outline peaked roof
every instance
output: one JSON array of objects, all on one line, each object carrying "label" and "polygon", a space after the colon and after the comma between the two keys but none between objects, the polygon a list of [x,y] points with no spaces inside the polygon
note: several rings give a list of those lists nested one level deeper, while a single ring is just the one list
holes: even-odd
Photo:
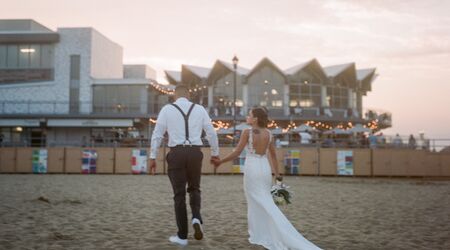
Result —
[{"label": "peaked roof", "polygon": [[322,80],[322,81],[326,81],[327,77],[327,76],[319,62],[318,63],[317,59],[314,58],[310,60],[292,67],[287,69],[284,71],[287,76],[292,76],[302,71],[303,70],[311,69],[311,73],[316,77]]},{"label": "peaked roof", "polygon": [[165,70],[167,71],[164,71],[166,75],[167,78],[171,78],[168,80],[171,81],[178,83],[181,82],[181,72],[179,71],[171,71]]},{"label": "peaked roof", "polygon": [[360,81],[365,79],[372,74],[375,73],[376,68],[367,68],[365,69],[358,69],[356,72],[357,76],[357,80],[359,80]]},{"label": "peaked roof", "polygon": [[348,63],[344,64],[328,66],[323,68],[324,71],[328,77],[334,77],[338,75],[347,69],[355,65],[353,64],[355,63]]},{"label": "peaked roof", "polygon": [[298,72],[303,69],[310,64],[313,63],[314,60],[316,60],[316,59],[312,59],[308,61],[307,61],[284,70],[284,73],[287,75],[293,75],[297,73]]},{"label": "peaked roof", "polygon": [[275,64],[269,59],[266,57],[265,57],[257,64],[256,64],[248,74],[247,77],[249,77],[254,73],[260,68],[266,65],[270,66],[271,67],[277,71],[285,78],[286,76],[282,70]]},{"label": "peaked roof", "polygon": [[[226,67],[231,71],[235,71],[234,70],[233,64],[227,62],[222,60],[217,60],[216,63],[219,63]],[[249,69],[242,67],[238,65],[237,68],[237,73],[241,75],[249,75],[247,74],[251,71]]]},{"label": "peaked roof", "polygon": [[183,66],[194,74],[201,78],[207,78],[211,70],[212,69],[204,67],[189,65],[183,65]]}]

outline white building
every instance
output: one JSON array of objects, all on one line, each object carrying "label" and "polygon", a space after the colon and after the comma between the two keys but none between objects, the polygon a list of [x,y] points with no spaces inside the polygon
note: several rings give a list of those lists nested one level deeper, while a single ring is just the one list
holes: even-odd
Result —
[{"label": "white building", "polygon": [[0,20],[0,126],[3,144],[22,143],[40,145],[46,140],[48,144],[64,141],[78,145],[81,141],[89,141],[91,137],[113,138],[117,136],[117,131],[138,130],[133,133],[144,137],[148,138],[148,119],[151,113],[159,109],[159,105],[155,100],[166,102],[168,97],[155,89],[161,87],[156,82],[156,71],[145,65],[123,65],[123,48],[92,28],[59,28],[53,31],[32,20]]}]

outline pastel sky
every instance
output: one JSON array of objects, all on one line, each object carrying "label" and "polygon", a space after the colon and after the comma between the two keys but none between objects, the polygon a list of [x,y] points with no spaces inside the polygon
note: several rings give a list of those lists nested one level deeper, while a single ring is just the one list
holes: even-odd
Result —
[{"label": "pastel sky", "polygon": [[343,1],[319,0],[160,0],[132,0],[124,1],[102,0],[16,0],[2,1],[0,19],[33,19],[54,30],[58,27],[93,27],[123,47],[125,63],[145,63],[159,71],[159,77],[163,77],[162,70],[180,70],[180,64],[190,64],[211,67],[216,59],[230,60],[235,54],[240,58],[239,64],[250,69],[264,57],[268,57],[283,69],[316,57],[323,66],[352,62],[356,62],[357,68],[377,67],[379,76],[373,84],[373,91],[368,93],[363,102],[364,107],[390,111],[393,115],[393,128],[386,130],[387,135],[398,133],[405,135],[422,131],[429,137],[450,138],[450,14],[450,0],[347,0]]}]

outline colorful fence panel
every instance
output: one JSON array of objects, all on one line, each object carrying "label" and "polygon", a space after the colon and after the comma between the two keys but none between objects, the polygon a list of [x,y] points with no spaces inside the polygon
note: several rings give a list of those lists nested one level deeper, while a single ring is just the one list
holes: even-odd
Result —
[{"label": "colorful fence panel", "polygon": [[84,174],[94,174],[96,173],[97,163],[97,156],[98,158],[97,151],[95,150],[83,150],[82,155],[82,159],[81,172]]},{"label": "colorful fence panel", "polygon": [[33,149],[32,154],[32,169],[33,173],[41,174],[46,173],[47,173],[48,169],[47,163],[48,161],[48,150],[46,149]]},{"label": "colorful fence panel", "polygon": [[246,150],[243,150],[239,156],[239,157],[234,160],[233,161],[232,169],[232,173],[242,173],[244,172],[245,164]]},{"label": "colorful fence panel", "polygon": [[340,175],[353,175],[354,173],[353,155],[353,151],[349,150],[340,150],[338,151],[337,152],[337,174]]},{"label": "colorful fence panel", "polygon": [[284,158],[284,162],[285,174],[287,174],[298,175],[300,172],[300,154],[301,156],[300,150],[288,150],[285,155]]},{"label": "colorful fence panel", "polygon": [[132,152],[132,158],[131,163],[132,161],[131,172],[134,174],[146,174],[148,173],[147,164],[147,158],[148,160],[147,154],[147,150],[145,149],[133,149]]}]

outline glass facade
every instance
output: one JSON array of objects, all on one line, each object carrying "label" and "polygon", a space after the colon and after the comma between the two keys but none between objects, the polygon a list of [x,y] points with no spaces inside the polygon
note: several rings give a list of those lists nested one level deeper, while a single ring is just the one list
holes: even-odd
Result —
[{"label": "glass facade", "polygon": [[93,108],[95,113],[122,113],[126,112],[141,113],[147,113],[147,90],[145,86],[133,85],[98,85],[93,87],[94,102],[94,106]]},{"label": "glass facade", "polygon": [[54,67],[53,63],[54,59],[54,46],[50,44],[38,44],[16,45],[12,45],[0,44],[0,69],[46,69]]},{"label": "glass facade", "polygon": [[[217,115],[232,115],[232,111],[234,96],[234,90],[233,86],[234,82],[233,77],[228,77],[223,79],[216,82],[213,91],[214,98],[213,102],[216,109],[217,107]],[[236,83],[236,104],[237,114],[239,114],[241,110],[243,105],[242,92],[242,85],[239,80]]]},{"label": "glass facade", "polygon": [[54,45],[50,44],[0,44],[0,83],[13,83],[24,82],[47,81],[53,80],[54,76]]},{"label": "glass facade", "polygon": [[334,86],[332,87],[327,87],[327,98],[328,106],[333,107],[331,108],[345,109],[349,108],[348,103],[348,88],[342,87]]},{"label": "glass facade", "polygon": [[267,80],[263,80],[263,82],[259,84],[249,84],[249,103],[256,106],[263,106],[269,108],[277,109],[281,109],[283,106],[284,82],[271,82]]},{"label": "glass facade", "polygon": [[293,83],[289,86],[290,90],[289,94],[290,100],[289,107],[321,107],[321,85],[317,84],[305,83]]}]

